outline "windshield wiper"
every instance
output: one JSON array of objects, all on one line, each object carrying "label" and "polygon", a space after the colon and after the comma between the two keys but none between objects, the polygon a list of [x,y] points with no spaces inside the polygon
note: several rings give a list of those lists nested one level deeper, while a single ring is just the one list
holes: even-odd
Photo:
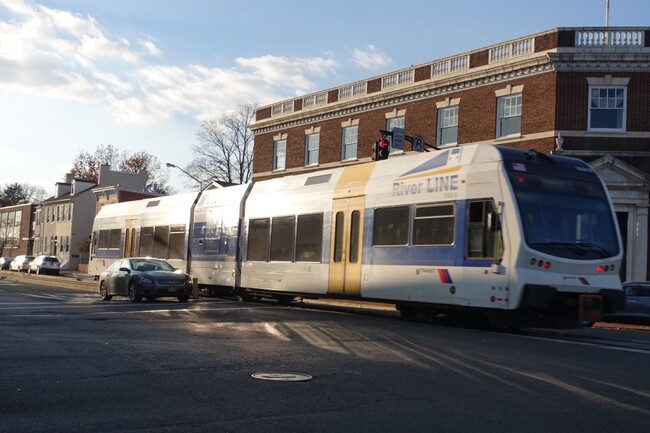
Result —
[{"label": "windshield wiper", "polygon": [[569,242],[541,242],[537,243],[533,243],[529,246],[536,247],[561,247],[568,248],[581,255],[587,254],[586,253],[585,249],[575,243]]},{"label": "windshield wiper", "polygon": [[582,248],[586,248],[591,249],[598,251],[603,258],[611,256],[612,254],[607,250],[601,246],[597,244],[585,242],[578,241],[574,244]]},{"label": "windshield wiper", "polygon": [[568,248],[581,255],[585,255],[587,252],[587,250],[595,250],[602,258],[611,256],[610,252],[597,244],[578,241],[574,242],[547,242],[533,243],[529,246],[536,247],[542,247],[546,246],[551,247],[564,247]]}]

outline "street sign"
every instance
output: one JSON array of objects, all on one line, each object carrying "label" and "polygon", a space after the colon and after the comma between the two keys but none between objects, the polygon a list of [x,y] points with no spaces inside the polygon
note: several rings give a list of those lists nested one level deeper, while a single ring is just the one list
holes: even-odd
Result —
[{"label": "street sign", "polygon": [[414,151],[418,151],[420,152],[424,151],[425,145],[425,140],[424,136],[420,135],[414,135],[412,139],[412,147]]},{"label": "street sign", "polygon": [[403,128],[393,128],[392,131],[392,142],[391,144],[392,148],[397,149],[402,149],[404,148],[404,144],[405,132]]}]

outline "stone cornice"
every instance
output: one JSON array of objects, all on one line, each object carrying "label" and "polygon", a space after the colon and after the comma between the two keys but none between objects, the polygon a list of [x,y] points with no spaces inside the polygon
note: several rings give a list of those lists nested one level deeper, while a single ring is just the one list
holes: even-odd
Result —
[{"label": "stone cornice", "polygon": [[545,73],[553,70],[552,64],[547,61],[543,63],[538,56],[530,65],[523,68],[513,69],[513,64],[498,69],[492,68],[488,71],[476,71],[472,74],[466,74],[440,82],[427,81],[415,87],[410,87],[402,91],[391,94],[379,93],[375,95],[370,95],[362,100],[358,100],[347,106],[329,107],[331,111],[308,112],[301,116],[300,112],[282,119],[274,120],[271,125],[256,127],[252,124],[251,129],[254,134],[262,134],[336,118],[349,117],[362,113],[382,108],[388,108],[413,101],[438,97],[443,95],[488,85],[505,82],[522,77]]},{"label": "stone cornice", "polygon": [[591,53],[569,52],[561,51],[563,52],[548,53],[549,59],[554,63],[554,68],[559,72],[634,72],[647,72],[650,68],[650,52],[646,51],[642,52],[608,53]]}]

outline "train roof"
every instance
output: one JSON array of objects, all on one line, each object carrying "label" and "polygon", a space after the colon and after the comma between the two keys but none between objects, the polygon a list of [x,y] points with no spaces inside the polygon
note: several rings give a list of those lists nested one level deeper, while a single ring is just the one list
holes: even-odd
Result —
[{"label": "train roof", "polygon": [[182,207],[190,209],[198,194],[197,192],[190,192],[166,196],[109,204],[102,207],[98,213],[96,218],[107,218],[120,216],[146,214],[152,212],[158,213],[166,209],[173,210]]}]

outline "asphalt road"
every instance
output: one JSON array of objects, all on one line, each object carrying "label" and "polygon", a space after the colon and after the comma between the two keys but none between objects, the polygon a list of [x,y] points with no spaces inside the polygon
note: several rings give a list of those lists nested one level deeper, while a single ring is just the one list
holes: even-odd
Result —
[{"label": "asphalt road", "polygon": [[[170,299],[133,304],[124,298],[102,303],[95,293],[77,289],[66,289],[0,279],[0,432],[424,432],[646,432],[650,421],[650,332],[613,329],[583,329],[567,331],[532,330],[520,333],[465,329],[400,321],[391,316],[279,306],[272,303],[239,303],[227,300],[202,298],[182,304]],[[266,379],[297,379],[303,373],[312,377],[304,381],[260,380],[251,376],[261,372]]]}]

